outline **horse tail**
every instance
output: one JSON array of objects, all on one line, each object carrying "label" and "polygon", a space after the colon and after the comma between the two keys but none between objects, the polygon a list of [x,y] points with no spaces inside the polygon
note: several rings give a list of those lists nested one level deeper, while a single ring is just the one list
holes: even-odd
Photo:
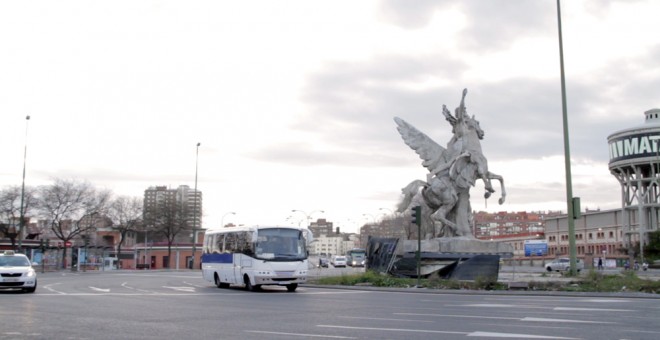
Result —
[{"label": "horse tail", "polygon": [[402,213],[406,211],[411,202],[413,198],[418,192],[420,187],[426,186],[426,182],[419,180],[414,180],[406,186],[407,187],[402,188],[403,197],[397,206],[397,211]]}]

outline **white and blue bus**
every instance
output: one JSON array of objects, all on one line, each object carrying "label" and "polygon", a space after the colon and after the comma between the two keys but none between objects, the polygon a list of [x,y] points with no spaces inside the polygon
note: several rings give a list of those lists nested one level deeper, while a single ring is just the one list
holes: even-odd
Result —
[{"label": "white and blue bus", "polygon": [[349,266],[356,267],[364,267],[366,263],[366,253],[365,249],[355,248],[346,252],[347,259],[347,263]]},{"label": "white and blue bus", "polygon": [[226,288],[233,284],[243,285],[250,291],[259,290],[262,285],[276,285],[285,286],[289,292],[295,291],[299,284],[307,281],[308,261],[307,243],[311,241],[311,233],[308,229],[296,227],[271,227],[258,226],[254,227],[234,227],[205,231],[203,252],[201,261],[203,277],[206,281],[214,282],[217,287]]}]

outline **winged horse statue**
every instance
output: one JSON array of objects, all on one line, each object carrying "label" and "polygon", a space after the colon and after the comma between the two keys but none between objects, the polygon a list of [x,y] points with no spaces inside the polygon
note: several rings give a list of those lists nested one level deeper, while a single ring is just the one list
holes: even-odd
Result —
[{"label": "winged horse statue", "polygon": [[438,237],[473,237],[470,227],[472,220],[472,216],[469,198],[469,190],[479,178],[484,182],[485,198],[489,198],[495,191],[491,183],[493,179],[500,181],[501,195],[498,202],[503,205],[506,195],[503,177],[488,171],[487,160],[482,152],[480,141],[484,137],[484,133],[474,116],[470,117],[467,113],[464,102],[468,89],[464,89],[459,107],[455,109],[455,116],[443,104],[443,114],[452,127],[453,136],[444,148],[410,124],[398,117],[394,118],[397,128],[405,143],[417,153],[423,161],[422,165],[429,170],[426,181],[415,180],[401,190],[404,196],[398,207],[398,212],[404,212],[416,205],[422,206],[422,215],[426,239]]}]

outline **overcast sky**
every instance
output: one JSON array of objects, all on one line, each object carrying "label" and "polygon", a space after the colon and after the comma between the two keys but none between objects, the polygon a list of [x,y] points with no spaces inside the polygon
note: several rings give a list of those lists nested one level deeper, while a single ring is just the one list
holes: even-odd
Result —
[{"label": "overcast sky", "polygon": [[[158,185],[195,187],[196,145],[199,141],[198,185],[204,196],[204,227],[211,228],[226,224],[306,224],[304,213],[329,220],[348,232],[394,211],[403,187],[414,179],[425,179],[427,171],[416,154],[402,141],[392,117],[401,117],[444,146],[453,134],[441,111],[443,103],[452,110],[459,104],[462,88],[468,88],[466,107],[480,122],[485,134],[482,146],[491,171],[504,176],[508,195],[505,204],[497,205],[500,190],[486,203],[481,182],[471,191],[473,209],[491,211],[529,211],[566,210],[557,14],[555,0],[300,1],[4,1],[0,3],[0,186],[21,185],[24,146],[27,140],[26,186],[50,184],[54,178],[77,178],[122,195],[142,197],[146,187]],[[583,208],[620,208],[620,186],[608,169],[607,137],[615,131],[644,123],[644,111],[660,107],[660,35],[657,30],[660,0],[562,1],[562,20],[574,196],[580,196]]]}]

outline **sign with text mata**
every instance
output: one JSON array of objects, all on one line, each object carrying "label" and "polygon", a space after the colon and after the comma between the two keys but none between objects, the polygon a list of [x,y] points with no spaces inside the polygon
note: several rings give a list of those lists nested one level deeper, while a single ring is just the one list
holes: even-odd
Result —
[{"label": "sign with text mata", "polygon": [[525,256],[540,256],[547,255],[548,251],[548,245],[547,241],[543,240],[527,240],[524,244],[524,248]]},{"label": "sign with text mata", "polygon": [[647,158],[658,158],[660,155],[660,131],[656,131],[652,132],[632,134],[619,137],[610,138],[609,143],[609,148],[610,164],[620,161]]}]

